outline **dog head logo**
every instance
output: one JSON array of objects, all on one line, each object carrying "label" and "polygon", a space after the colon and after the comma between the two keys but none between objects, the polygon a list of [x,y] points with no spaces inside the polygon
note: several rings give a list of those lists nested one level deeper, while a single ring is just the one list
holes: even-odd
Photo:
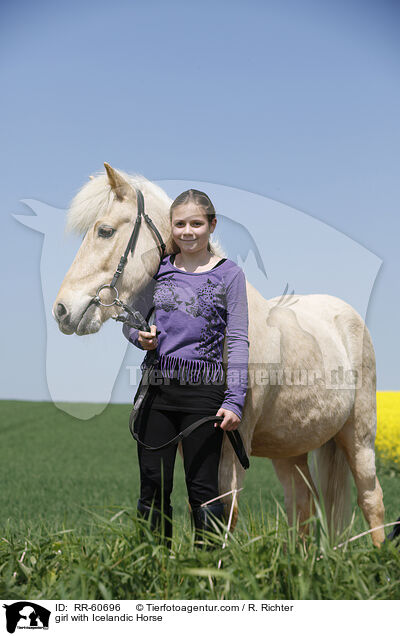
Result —
[{"label": "dog head logo", "polygon": [[6,625],[8,633],[14,633],[17,628],[22,629],[48,629],[49,620],[51,612],[45,608],[33,602],[21,601],[8,605],[4,604],[3,606],[6,610]]}]

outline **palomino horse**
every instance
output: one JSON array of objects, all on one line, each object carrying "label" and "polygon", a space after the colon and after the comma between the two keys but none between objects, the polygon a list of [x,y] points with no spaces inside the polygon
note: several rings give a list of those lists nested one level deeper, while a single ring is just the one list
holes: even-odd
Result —
[{"label": "palomino horse", "polygon": [[[376,474],[374,448],[376,428],[376,376],[374,351],[369,332],[361,317],[352,307],[340,299],[327,295],[290,296],[289,304],[277,299],[265,300],[251,284],[247,283],[249,315],[249,383],[240,429],[247,454],[270,458],[284,489],[286,510],[291,523],[294,508],[301,525],[309,518],[313,508],[315,486],[307,462],[309,452],[317,449],[318,487],[324,498],[325,510],[333,529],[340,528],[350,496],[349,467],[353,475],[358,493],[358,502],[371,529],[384,525],[384,511],[382,491]],[[130,237],[137,210],[136,187],[143,193],[147,212],[164,240],[167,254],[173,252],[170,232],[169,211],[171,201],[163,190],[140,175],[130,176],[105,165],[107,172],[92,178],[75,196],[68,214],[67,229],[85,234],[82,244],[62,284],[53,307],[53,314],[62,333],[83,335],[96,332],[106,320],[123,310],[91,303],[99,287],[110,282]],[[153,233],[146,223],[142,223],[136,246],[117,284],[120,298],[134,305],[134,300],[158,270],[159,256]],[[228,441],[224,439],[219,472],[221,494],[240,489],[245,474]],[[373,544],[379,546],[384,540],[383,528],[371,532]],[[214,246],[214,253],[224,256],[219,248]],[[237,517],[237,501],[235,499],[234,524]]]}]

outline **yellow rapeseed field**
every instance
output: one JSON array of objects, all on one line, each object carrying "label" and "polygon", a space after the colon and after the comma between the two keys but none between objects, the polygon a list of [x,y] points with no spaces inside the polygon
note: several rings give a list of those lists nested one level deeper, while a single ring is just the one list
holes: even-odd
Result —
[{"label": "yellow rapeseed field", "polygon": [[377,425],[376,448],[380,455],[385,459],[393,461],[400,466],[400,392],[377,392]]}]

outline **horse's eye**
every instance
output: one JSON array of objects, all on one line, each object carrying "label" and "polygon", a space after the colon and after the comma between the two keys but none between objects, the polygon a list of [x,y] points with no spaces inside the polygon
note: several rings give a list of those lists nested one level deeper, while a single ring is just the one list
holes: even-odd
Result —
[{"label": "horse's eye", "polygon": [[111,238],[115,232],[115,229],[113,228],[104,226],[100,226],[98,230],[98,236],[104,238]]}]

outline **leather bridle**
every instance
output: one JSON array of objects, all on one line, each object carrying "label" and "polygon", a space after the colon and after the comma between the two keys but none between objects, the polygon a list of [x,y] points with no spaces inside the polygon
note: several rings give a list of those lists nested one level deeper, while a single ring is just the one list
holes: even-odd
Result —
[{"label": "leather bridle", "polygon": [[[128,259],[129,253],[133,255],[141,226],[142,216],[156,238],[157,247],[160,253],[160,263],[164,257],[166,246],[159,231],[149,216],[145,213],[144,204],[144,198],[142,193],[139,189],[135,188],[137,203],[137,214],[132,232],[124,253],[121,258],[115,272],[111,282],[100,286],[89,304],[97,304],[107,308],[116,305],[122,307],[129,315],[134,322],[139,325],[138,328],[143,331],[150,331],[150,327],[141,314],[137,311],[133,310],[119,298],[118,290],[116,286],[119,278],[123,272]],[[111,303],[105,303],[101,300],[100,295],[101,291],[107,288],[114,291],[115,297]],[[116,316],[115,320],[124,322],[128,319],[123,316]]]}]

